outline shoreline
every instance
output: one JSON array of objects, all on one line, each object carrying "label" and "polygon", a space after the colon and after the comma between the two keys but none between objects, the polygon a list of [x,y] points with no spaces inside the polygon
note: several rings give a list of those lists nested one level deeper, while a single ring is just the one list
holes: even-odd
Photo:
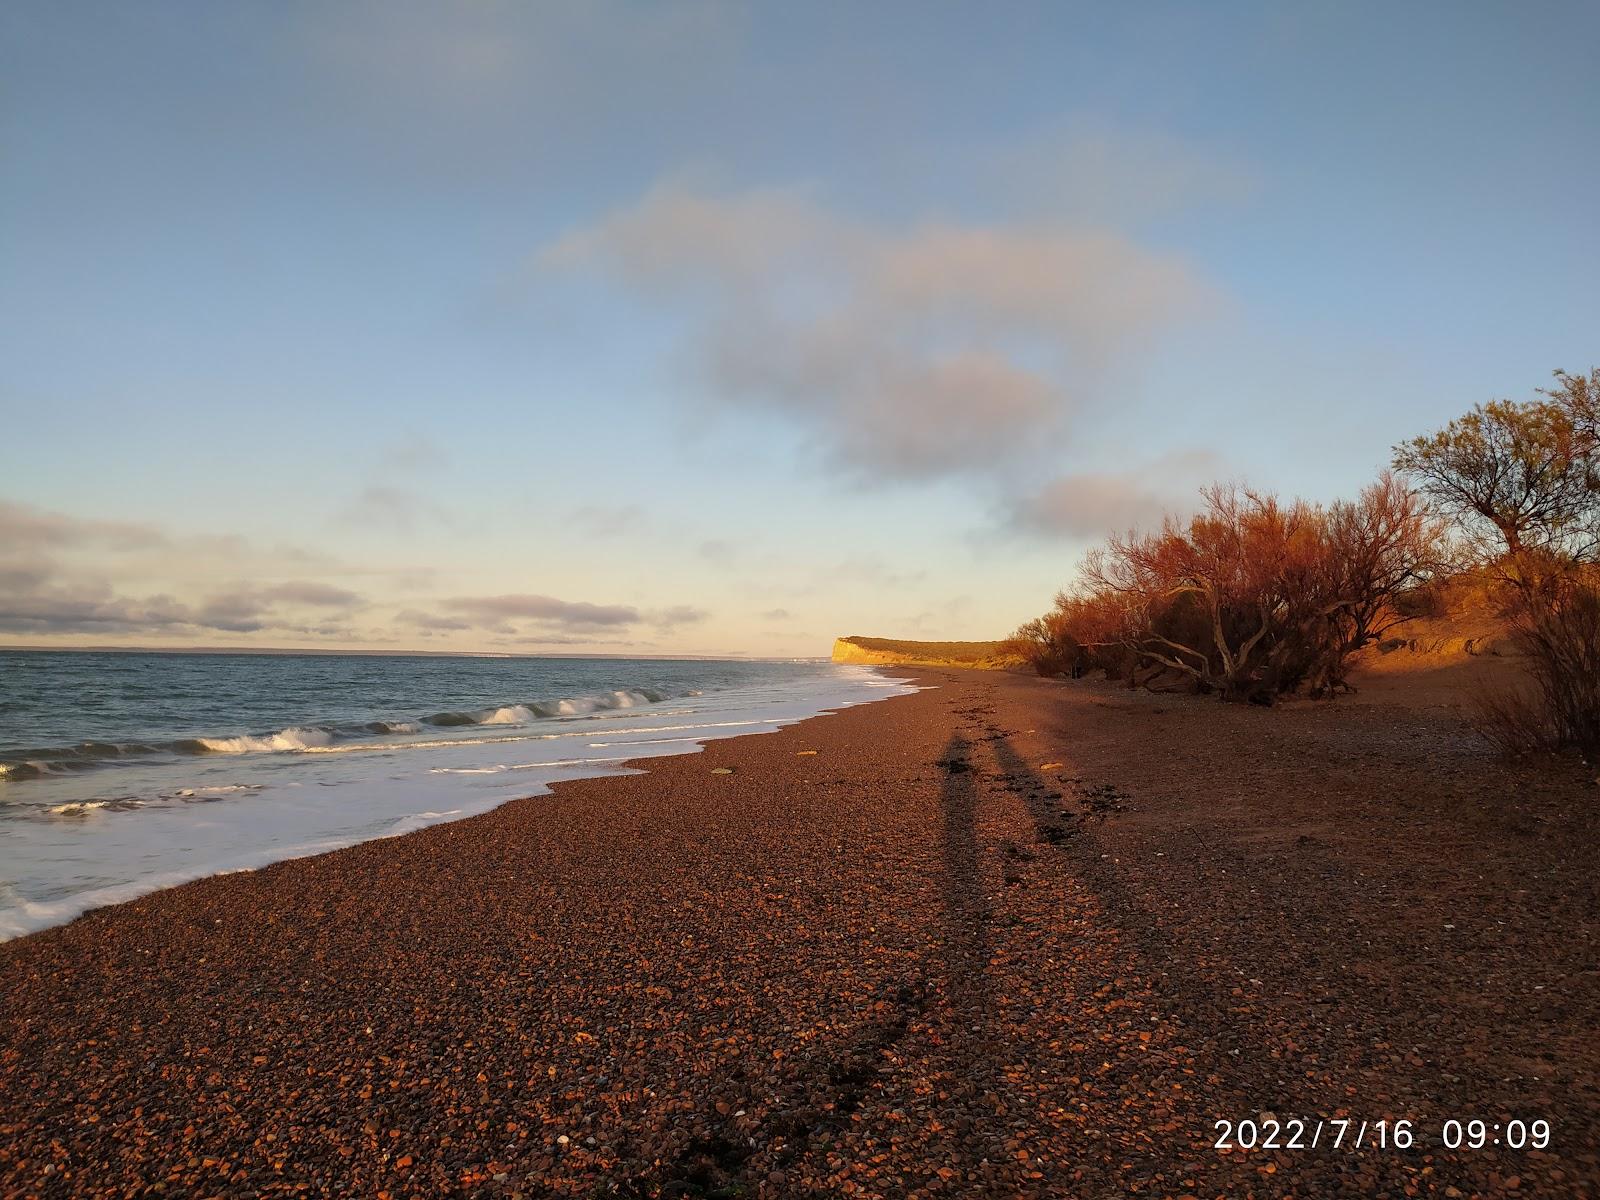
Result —
[{"label": "shoreline", "polygon": [[[178,1194],[593,1195],[838,1195],[948,1195],[1245,1194],[1449,1194],[1589,1195],[1600,1181],[1600,1051],[1591,1038],[1600,998],[1584,921],[1597,835],[1576,776],[1518,774],[1453,736],[1447,712],[1350,703],[1272,712],[992,672],[898,670],[926,690],[814,717],[770,733],[712,740],[700,752],[627,762],[641,773],[570,781],[466,819],[238,874],[200,878],[0,945],[0,1180],[16,1195],[107,1195],[162,1182]],[[1428,1163],[1396,1153],[1215,1152],[1212,1121],[1336,1111],[1362,1119],[1518,1115],[1557,1126],[1549,1152],[1431,1149]]]},{"label": "shoreline", "polygon": [[401,715],[369,720],[367,714],[312,721],[262,717],[263,732],[231,732],[160,738],[124,735],[132,760],[114,743],[88,759],[78,751],[93,741],[57,750],[42,748],[0,763],[0,881],[0,943],[69,921],[82,913],[197,879],[245,871],[477,815],[511,801],[543,794],[557,781],[617,774],[656,756],[696,752],[705,742],[771,728],[899,693],[896,675],[871,668],[818,664],[815,673],[785,678],[724,680],[704,693],[689,679],[655,689],[569,683],[578,690],[534,700],[439,712],[422,702]]}]

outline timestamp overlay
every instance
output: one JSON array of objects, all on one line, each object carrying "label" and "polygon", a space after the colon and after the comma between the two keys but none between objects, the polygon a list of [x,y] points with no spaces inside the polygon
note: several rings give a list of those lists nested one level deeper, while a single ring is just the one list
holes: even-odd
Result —
[{"label": "timestamp overlay", "polygon": [[1354,1108],[1323,1113],[1282,1109],[1208,1117],[1203,1141],[1208,1153],[1196,1163],[1193,1195],[1333,1196],[1366,1195],[1466,1198],[1600,1195],[1588,1189],[1598,1148],[1588,1144],[1581,1123],[1563,1130],[1559,1101],[1544,1111],[1398,1112],[1375,1106],[1365,1114]]},{"label": "timestamp overlay", "polygon": [[1448,1150],[1480,1150],[1488,1147],[1540,1151],[1551,1148],[1553,1132],[1550,1120],[1543,1118],[1488,1119],[1476,1117],[1453,1117],[1436,1120],[1401,1118],[1362,1119],[1351,1117],[1281,1117],[1265,1114],[1258,1118],[1216,1119],[1213,1147],[1219,1151],[1248,1150],[1384,1150],[1407,1151],[1441,1147]]}]

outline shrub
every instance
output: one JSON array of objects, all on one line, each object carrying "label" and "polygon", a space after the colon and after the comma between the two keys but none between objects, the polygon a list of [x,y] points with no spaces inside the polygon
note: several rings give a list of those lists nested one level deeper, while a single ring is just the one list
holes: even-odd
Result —
[{"label": "shrub", "polygon": [[1535,686],[1542,724],[1552,731],[1557,745],[1577,747],[1589,761],[1600,760],[1600,583],[1594,570],[1576,566],[1561,572],[1542,571],[1538,584],[1526,590],[1526,602],[1514,624],[1514,641],[1525,656]]},{"label": "shrub", "polygon": [[1020,657],[1041,676],[1052,677],[1066,673],[1081,674],[1081,647],[1065,626],[1060,614],[1053,612],[1022,624],[1003,644],[1004,650]]},{"label": "shrub", "polygon": [[1325,508],[1236,487],[1207,488],[1204,510],[1185,525],[1168,518],[1159,533],[1115,538],[1085,559],[1079,605],[1107,604],[1112,597],[1120,614],[1109,636],[1133,656],[1133,672],[1145,671],[1145,683],[1172,677],[1188,678],[1197,690],[1218,693],[1227,699],[1269,703],[1278,695],[1302,689],[1321,695],[1344,687],[1348,658],[1401,621],[1394,597],[1428,573],[1438,559],[1441,534],[1414,493],[1387,474],[1354,501]]},{"label": "shrub", "polygon": [[1539,752],[1553,751],[1560,746],[1560,737],[1551,721],[1543,698],[1514,688],[1480,695],[1474,701],[1473,727],[1505,756],[1518,758]]}]

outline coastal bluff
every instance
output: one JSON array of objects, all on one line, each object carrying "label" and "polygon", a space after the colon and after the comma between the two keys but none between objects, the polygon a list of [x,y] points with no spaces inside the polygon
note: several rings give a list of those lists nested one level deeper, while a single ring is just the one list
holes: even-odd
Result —
[{"label": "coastal bluff", "polygon": [[851,636],[835,639],[831,656],[833,662],[878,665],[957,667],[996,670],[1010,669],[1022,665],[1019,656],[1007,652],[1000,641],[940,642]]}]

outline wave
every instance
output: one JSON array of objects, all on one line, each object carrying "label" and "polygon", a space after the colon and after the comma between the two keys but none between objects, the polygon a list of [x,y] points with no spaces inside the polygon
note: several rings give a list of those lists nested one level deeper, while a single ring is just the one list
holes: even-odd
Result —
[{"label": "wave", "polygon": [[421,732],[421,725],[413,721],[372,721],[361,727],[367,732],[380,735],[401,734],[415,734]]},{"label": "wave", "polygon": [[146,757],[160,752],[159,748],[139,743],[112,743],[84,742],[70,747],[26,749],[13,752],[0,762],[0,780],[34,778],[45,775],[59,774],[94,768],[107,760]]},{"label": "wave", "polygon": [[480,717],[476,723],[483,725],[522,725],[536,718],[536,714],[530,707],[523,705],[514,705],[499,708],[488,714]]},{"label": "wave", "polygon": [[662,702],[667,696],[649,689],[619,689],[608,693],[505,705],[478,711],[445,711],[424,718],[424,723],[438,727],[455,727],[473,725],[523,725],[537,720],[581,716],[599,712],[626,709]]},{"label": "wave", "polygon": [[275,733],[259,736],[244,735],[235,737],[203,738],[194,739],[206,752],[228,754],[260,752],[300,751],[332,744],[334,734],[320,727],[291,727]]},{"label": "wave", "polygon": [[60,816],[82,816],[94,811],[110,807],[114,802],[107,800],[91,800],[79,802],[66,803],[52,807],[47,810],[49,814]]},{"label": "wave", "polygon": [[39,760],[22,760],[24,761],[0,762],[0,779],[17,780],[35,778],[45,774],[60,773],[52,768],[52,764]]},{"label": "wave", "polygon": [[464,815],[464,809],[451,809],[444,811],[429,811],[413,814],[399,818],[391,825],[383,836],[390,837],[400,836],[443,821],[450,821]]},{"label": "wave", "polygon": [[441,712],[416,719],[293,725],[274,732],[197,736],[157,744],[84,742],[73,746],[15,750],[0,756],[0,784],[108,765],[112,762],[181,756],[329,752],[349,750],[388,750],[469,743],[465,738],[397,743],[381,739],[422,734],[425,727],[445,728],[479,726],[520,727],[541,721],[583,718],[658,703],[667,698],[663,693],[641,688],[545,700],[505,704],[479,710]]},{"label": "wave", "polygon": [[220,800],[228,796],[261,791],[265,784],[229,784],[191,787],[161,792],[153,796],[125,796],[91,799],[64,803],[44,809],[48,815],[63,817],[81,817],[99,811],[118,812],[131,811],[148,807],[170,805],[176,803],[200,803]]}]

